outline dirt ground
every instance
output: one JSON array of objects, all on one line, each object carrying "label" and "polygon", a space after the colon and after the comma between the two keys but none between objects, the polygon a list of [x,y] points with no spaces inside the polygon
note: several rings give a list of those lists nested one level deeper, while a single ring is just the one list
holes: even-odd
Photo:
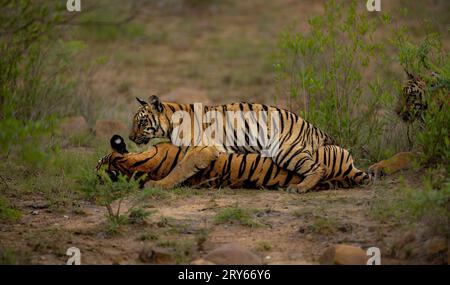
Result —
[{"label": "dirt ground", "polygon": [[[33,264],[63,264],[67,261],[66,250],[74,246],[80,249],[83,264],[140,264],[146,262],[140,258],[140,253],[155,246],[170,248],[176,257],[170,263],[187,263],[202,256],[211,250],[225,243],[237,243],[258,254],[264,264],[317,264],[325,249],[334,244],[346,244],[358,246],[364,249],[374,246],[381,248],[382,259],[387,256],[386,263],[414,263],[414,260],[400,261],[391,259],[391,249],[395,240],[403,234],[404,228],[390,221],[374,220],[370,212],[372,201],[379,187],[375,185],[347,190],[333,190],[310,193],[302,195],[288,193],[283,191],[212,189],[183,189],[183,194],[178,192],[164,198],[149,198],[145,203],[146,209],[154,213],[142,223],[135,225],[122,225],[117,232],[112,233],[108,230],[105,208],[88,202],[82,202],[75,211],[59,213],[48,209],[45,201],[35,196],[18,199],[14,203],[24,214],[20,222],[14,225],[2,225],[0,235],[3,245],[9,248],[21,249],[18,256]],[[242,207],[251,211],[252,224],[242,224],[238,220],[224,223],[217,223],[215,218],[218,212],[227,207]],[[126,201],[121,211],[125,212],[130,202]],[[396,183],[394,178],[390,183]]]}]

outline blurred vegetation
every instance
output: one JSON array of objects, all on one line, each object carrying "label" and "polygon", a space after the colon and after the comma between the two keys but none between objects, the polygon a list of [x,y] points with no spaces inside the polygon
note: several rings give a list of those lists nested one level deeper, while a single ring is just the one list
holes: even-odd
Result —
[{"label": "blurred vegetation", "polygon": [[[340,145],[350,150],[358,161],[365,158],[371,162],[379,161],[397,152],[410,149],[406,142],[407,132],[398,132],[396,125],[404,127],[397,116],[391,111],[406,80],[388,76],[387,72],[378,72],[389,66],[393,58],[388,55],[392,49],[398,54],[397,61],[412,73],[426,79],[427,86],[436,86],[424,73],[425,68],[439,73],[439,90],[428,90],[427,100],[429,108],[426,113],[425,126],[416,132],[415,143],[421,146],[418,150],[425,156],[424,160],[436,163],[448,163],[449,153],[449,112],[442,112],[449,105],[441,102],[448,102],[448,86],[449,62],[448,53],[444,50],[438,34],[430,34],[422,44],[413,44],[407,28],[403,26],[395,30],[394,33],[383,38],[375,37],[376,31],[386,25],[395,26],[392,17],[386,13],[376,17],[368,18],[366,12],[358,12],[358,1],[351,1],[351,4],[330,0],[325,3],[324,13],[309,20],[310,33],[304,34],[288,28],[281,34],[275,67],[276,77],[281,96],[285,96],[292,111],[299,111],[303,117],[336,138]],[[403,144],[395,143],[391,138],[402,141],[403,136]]]},{"label": "blurred vegetation", "polygon": [[[73,194],[63,186],[72,181],[68,176],[73,175],[74,159],[86,158],[77,154],[61,153],[60,147],[62,139],[56,137],[59,123],[62,117],[81,114],[88,118],[93,115],[94,102],[86,103],[88,96],[81,96],[78,87],[80,83],[79,71],[73,63],[74,57],[86,48],[83,42],[60,39],[62,25],[66,20],[62,15],[66,10],[65,4],[60,1],[18,1],[0,0],[2,11],[0,18],[0,92],[0,174],[6,190],[0,195],[1,200],[0,209],[3,213],[12,213],[9,209],[6,197],[3,193],[9,191],[14,191],[18,188],[28,191],[36,190],[43,193],[56,208],[73,202]],[[87,167],[82,162],[79,167]],[[43,181],[42,176],[48,176]]]},{"label": "blurred vegetation", "polygon": [[375,18],[367,19],[367,13],[358,12],[357,7],[358,1],[352,1],[350,5],[331,0],[326,2],[324,14],[309,19],[310,30],[308,34],[301,33],[288,29],[281,34],[278,57],[275,67],[278,83],[282,96],[286,96],[292,111],[299,111],[301,116],[336,138],[340,145],[351,150],[355,158],[366,156],[376,161],[385,156],[392,154],[392,148],[379,148],[380,142],[385,133],[385,127],[393,121],[388,115],[380,115],[380,110],[385,108],[393,102],[392,82],[383,77],[379,72],[366,79],[364,75],[371,68],[380,67],[383,62],[385,49],[383,42],[372,39],[377,29],[387,20],[386,15],[381,19]]},{"label": "blurred vegetation", "polygon": [[429,33],[426,38],[418,43],[414,43],[406,33],[397,33],[394,43],[398,50],[398,57],[399,61],[404,68],[415,76],[420,78],[425,82],[426,86],[423,103],[427,106],[423,119],[409,123],[408,127],[412,130],[416,149],[420,150],[420,162],[426,166],[441,165],[447,168],[447,173],[450,173],[450,166],[448,162],[450,161],[450,115],[449,111],[450,93],[450,54],[443,48],[441,35],[437,33]]}]

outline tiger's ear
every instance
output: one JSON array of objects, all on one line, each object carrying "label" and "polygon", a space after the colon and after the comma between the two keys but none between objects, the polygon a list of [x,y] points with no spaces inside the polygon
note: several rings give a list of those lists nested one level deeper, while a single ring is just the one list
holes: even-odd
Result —
[{"label": "tiger's ear", "polygon": [[408,79],[414,79],[415,78],[413,74],[409,72],[407,68],[405,67],[403,68],[408,77]]},{"label": "tiger's ear", "polygon": [[145,101],[137,97],[136,98],[137,102],[138,101],[140,105],[144,107],[149,105],[148,104],[146,101]]},{"label": "tiger's ear", "polygon": [[149,98],[151,109],[157,112],[162,112],[163,110],[163,106],[158,96],[154,95],[153,95]]}]

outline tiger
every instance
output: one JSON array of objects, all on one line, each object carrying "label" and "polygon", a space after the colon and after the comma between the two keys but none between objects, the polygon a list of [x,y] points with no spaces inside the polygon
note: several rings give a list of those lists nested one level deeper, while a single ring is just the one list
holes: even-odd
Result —
[{"label": "tiger", "polygon": [[[284,188],[293,183],[298,184],[304,180],[305,176],[284,169],[275,164],[269,157],[263,157],[259,154],[251,153],[240,154],[234,153],[222,153],[214,160],[209,163],[209,165],[185,180],[171,181],[168,188],[181,187],[190,187],[217,188],[222,187],[248,189],[277,189]],[[168,142],[164,142],[150,146],[146,151],[135,153],[129,152],[123,138],[115,134],[110,141],[112,152],[100,159],[96,167],[97,172],[103,170],[108,174],[113,181],[117,180],[120,174],[140,181],[142,187],[155,187],[151,182],[165,180],[175,168],[182,167],[180,162],[188,154],[185,148],[176,146]],[[320,146],[313,156],[314,161],[322,165],[325,170],[322,179],[315,185],[316,189],[349,188],[358,185],[370,184],[371,176],[355,167],[351,156],[347,150],[334,145]]]},{"label": "tiger", "polygon": [[[314,158],[316,152],[320,147],[330,145],[338,145],[332,137],[292,112],[275,107],[261,104],[241,102],[215,106],[202,106],[199,115],[195,108],[195,104],[182,104],[162,102],[157,95],[151,95],[149,102],[136,98],[140,106],[138,110],[133,117],[132,128],[129,139],[139,145],[146,144],[153,138],[157,137],[170,139],[172,143],[176,144],[174,140],[174,126],[173,115],[180,111],[186,112],[196,123],[197,117],[212,111],[224,115],[230,112],[242,112],[246,114],[252,113],[256,115],[250,119],[253,124],[256,117],[261,115],[267,122],[275,119],[274,113],[279,115],[277,148],[269,149],[270,157],[277,166],[293,172],[304,178],[300,183],[292,183],[288,185],[289,190],[300,193],[308,191],[324,178],[325,172],[322,164],[316,162]],[[182,171],[175,168],[168,177],[157,184],[163,189],[174,183],[169,179],[178,180],[185,180],[205,168],[222,153],[232,153],[245,154],[249,153],[262,154],[264,143],[258,137],[257,144],[250,146],[228,145],[224,142],[219,142],[214,145],[188,145],[186,154],[180,165],[186,164]],[[233,123],[224,123],[217,120],[212,124],[216,124],[218,129],[222,130],[225,137],[236,137],[237,129]],[[253,134],[246,122],[244,133],[246,141]],[[204,130],[204,124],[200,126]]]},{"label": "tiger", "polygon": [[[415,75],[404,68],[407,78],[406,84],[403,86],[402,91],[398,97],[394,110],[395,112],[402,121],[408,124],[408,141],[412,144],[409,134],[409,128],[414,122],[418,122],[421,129],[425,129],[425,121],[424,117],[427,111],[430,99],[438,100],[439,110],[442,110],[449,101],[450,96],[448,92],[448,83],[443,82],[438,73],[431,72],[431,81],[428,86],[426,82],[421,76]],[[406,170],[411,168],[418,156],[417,152],[408,151],[398,153],[388,159],[375,163],[369,167],[368,172],[376,178],[386,174],[392,174],[402,170]],[[445,100],[430,98],[431,92],[440,89],[443,91],[447,99]]]},{"label": "tiger", "polygon": [[410,73],[407,69],[403,69],[407,75],[407,81],[405,85],[402,89],[401,93],[397,100],[396,106],[394,108],[395,113],[406,123],[411,123],[417,120],[423,122],[424,112],[428,109],[427,103],[425,99],[426,85],[425,81],[419,76]]}]

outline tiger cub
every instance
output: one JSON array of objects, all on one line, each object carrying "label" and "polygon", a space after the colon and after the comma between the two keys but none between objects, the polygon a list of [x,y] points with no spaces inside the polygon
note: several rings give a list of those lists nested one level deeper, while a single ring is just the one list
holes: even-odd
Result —
[{"label": "tiger cub", "polygon": [[[284,188],[293,183],[301,183],[306,177],[293,172],[286,170],[276,165],[270,158],[250,153],[245,154],[223,153],[194,175],[184,180],[173,181],[165,188],[172,188],[177,186],[200,187],[217,187],[271,189]],[[138,153],[129,153],[122,137],[114,135],[110,141],[113,152],[100,159],[97,166],[97,171],[103,169],[114,179],[121,174],[135,178],[142,177],[142,185],[149,187],[159,187],[153,182],[166,179],[171,172],[178,168],[181,172],[186,165],[180,163],[186,155],[187,150],[169,143],[162,143],[152,146],[146,151]],[[355,167],[351,156],[346,149],[336,146],[322,146],[313,156],[314,161],[322,165],[325,170],[322,180],[315,187],[316,189],[347,188],[371,182],[371,176]]]}]

